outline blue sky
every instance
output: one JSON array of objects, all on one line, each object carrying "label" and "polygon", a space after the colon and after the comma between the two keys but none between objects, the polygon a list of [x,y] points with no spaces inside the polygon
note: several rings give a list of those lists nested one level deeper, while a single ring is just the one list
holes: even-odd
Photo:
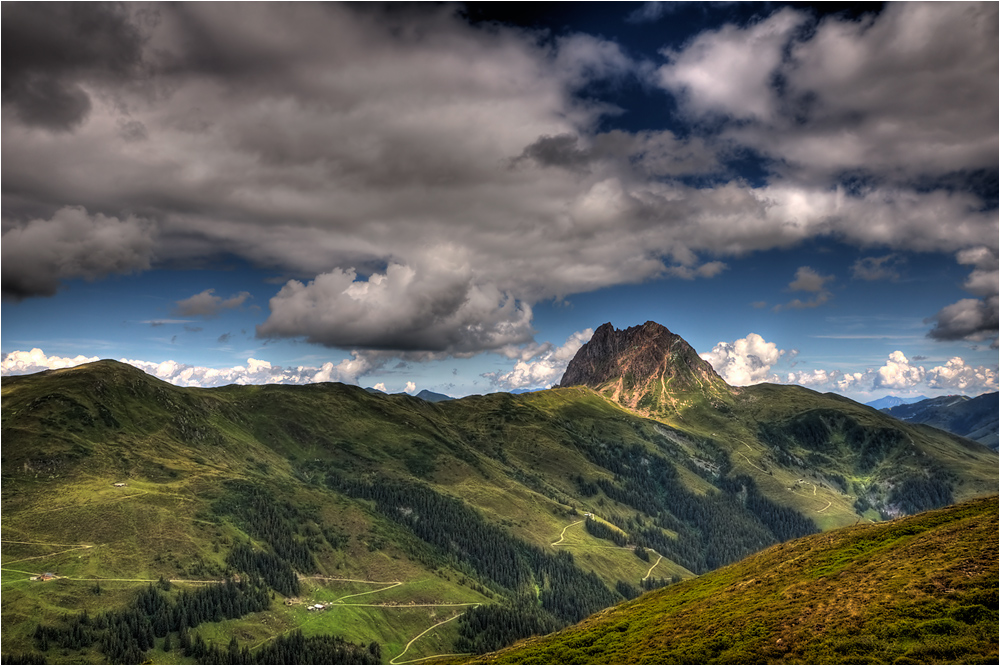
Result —
[{"label": "blue sky", "polygon": [[997,4],[563,3],[374,6],[360,5],[12,5],[4,3],[2,373],[30,372],[101,358],[123,359],[176,384],[342,381],[398,392],[428,389],[455,396],[553,385],[589,332],[608,320],[620,329],[654,319],[684,337],[731,383],[792,382],[866,401],[885,395],[977,394],[997,389]]}]

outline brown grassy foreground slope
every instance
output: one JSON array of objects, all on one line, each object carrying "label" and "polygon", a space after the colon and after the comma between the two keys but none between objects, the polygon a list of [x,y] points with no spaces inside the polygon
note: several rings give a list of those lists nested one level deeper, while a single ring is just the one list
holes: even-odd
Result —
[{"label": "brown grassy foreground slope", "polygon": [[777,545],[732,565],[672,587],[655,591],[597,614],[572,627],[547,636],[528,639],[502,651],[481,656],[482,663],[998,663],[998,513],[996,496],[889,522],[845,528]]}]

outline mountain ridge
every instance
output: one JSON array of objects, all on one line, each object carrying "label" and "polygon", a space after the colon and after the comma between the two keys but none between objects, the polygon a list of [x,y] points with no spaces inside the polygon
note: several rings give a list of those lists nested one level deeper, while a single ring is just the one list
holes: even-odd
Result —
[{"label": "mountain ridge", "polygon": [[[5,648],[31,650],[33,626],[85,609],[96,615],[111,599],[129,600],[126,582],[116,596],[94,597],[81,581],[117,579],[202,579],[265,561],[281,570],[266,627],[256,616],[239,620],[240,629],[263,640],[275,629],[353,627],[349,641],[384,643],[385,654],[397,655],[434,621],[425,615],[403,622],[393,602],[452,602],[471,606],[439,632],[441,651],[494,649],[529,632],[549,631],[646,588],[688,578],[800,534],[911,513],[996,490],[997,458],[979,444],[924,426],[905,423],[845,398],[793,386],[761,385],[734,390],[703,372],[690,345],[657,324],[628,337],[612,328],[601,333],[626,359],[613,367],[633,375],[631,387],[608,372],[592,383],[516,395],[498,393],[431,403],[406,394],[385,395],[338,383],[187,388],[173,386],[126,364],[108,361],[2,380],[3,496],[4,561],[26,558],[42,571],[57,571],[66,590],[57,605],[27,579],[5,580],[3,637]],[[390,602],[356,625],[337,624],[349,608],[332,611],[328,620],[300,612],[290,594],[295,579],[313,602],[369,591],[363,581],[399,581],[380,593]],[[637,411],[627,405],[646,388],[660,393]],[[109,656],[92,647],[74,659],[103,663]],[[17,543],[83,544],[69,551]],[[434,654],[431,641],[407,657]],[[170,660],[158,646],[146,656]]]},{"label": "mountain ridge", "polygon": [[598,327],[591,339],[580,348],[567,367],[557,387],[586,386],[629,409],[642,413],[673,412],[679,408],[678,396],[706,395],[714,404],[730,401],[734,391],[696,351],[683,338],[655,321],[619,330],[609,322]]},{"label": "mountain ridge", "polygon": [[928,399],[927,396],[903,397],[889,395],[882,398],[872,401],[864,403],[868,406],[881,410],[901,405],[910,404]]},{"label": "mountain ridge", "polygon": [[971,398],[963,395],[943,396],[880,410],[900,420],[912,423],[923,423],[959,435],[971,438],[994,450],[998,449],[998,410],[1000,410],[1000,393],[990,392]]}]

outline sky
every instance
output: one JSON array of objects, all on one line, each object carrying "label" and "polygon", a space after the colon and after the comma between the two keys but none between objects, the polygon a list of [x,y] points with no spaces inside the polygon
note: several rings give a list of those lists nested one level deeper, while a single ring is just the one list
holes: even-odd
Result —
[{"label": "sky", "polygon": [[337,381],[409,394],[425,389],[454,396],[552,386],[592,331],[607,321],[621,329],[655,320],[686,339],[730,384],[789,383],[869,401],[884,396],[976,395],[998,389],[998,3],[648,3],[288,4],[2,3],[2,374],[10,376],[112,357],[181,386]]}]

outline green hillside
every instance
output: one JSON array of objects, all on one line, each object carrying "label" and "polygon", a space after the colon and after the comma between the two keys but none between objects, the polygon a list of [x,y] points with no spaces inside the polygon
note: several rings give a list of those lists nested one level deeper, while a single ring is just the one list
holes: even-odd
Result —
[{"label": "green hillside", "polygon": [[998,659],[998,619],[997,496],[885,523],[849,527],[775,546],[742,561],[668,589],[655,591],[600,613],[575,626],[549,636],[533,638],[470,663],[968,663],[995,664]]},{"label": "green hillside", "polygon": [[[518,395],[496,394],[432,403],[404,395],[382,395],[339,384],[185,389],[163,383],[126,364],[103,362],[3,380],[2,431],[2,636],[5,655],[43,655],[52,663],[139,661],[190,663],[221,658],[212,648],[242,650],[317,649],[322,636],[337,635],[361,646],[378,645],[376,660],[408,661],[433,655],[494,650],[520,637],[557,629],[646,590],[691,578],[783,541],[824,529],[911,512],[996,491],[997,453],[929,428],[909,426],[853,402],[793,387],[728,388],[726,404],[688,389],[685,404],[669,413],[637,413],[584,386]],[[149,621],[145,642],[118,646],[113,627]],[[230,600],[189,597],[224,587],[227,576],[249,583]],[[208,652],[180,648],[182,633],[202,639]],[[82,612],[101,618],[99,630],[76,624]],[[217,610],[180,613],[188,602]],[[267,604],[258,606],[257,585],[268,591]],[[50,571],[55,580],[30,580]]]}]

